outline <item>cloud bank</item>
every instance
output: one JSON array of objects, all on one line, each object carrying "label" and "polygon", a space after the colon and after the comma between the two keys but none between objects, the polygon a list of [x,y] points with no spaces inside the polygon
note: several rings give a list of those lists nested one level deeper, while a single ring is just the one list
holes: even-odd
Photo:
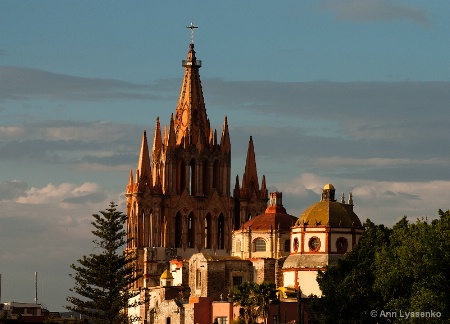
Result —
[{"label": "cloud bank", "polygon": [[160,100],[164,97],[155,93],[162,90],[159,86],[155,88],[151,85],[138,84],[111,79],[90,78],[73,76],[49,72],[41,70],[29,68],[13,66],[0,66],[0,100],[10,100],[21,101],[35,99],[68,100],[83,101],[116,100]]}]

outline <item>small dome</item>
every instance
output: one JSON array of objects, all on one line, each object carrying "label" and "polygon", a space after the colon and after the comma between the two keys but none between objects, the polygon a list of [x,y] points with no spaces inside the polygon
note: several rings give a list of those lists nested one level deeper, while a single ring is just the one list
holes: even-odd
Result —
[{"label": "small dome", "polygon": [[171,273],[167,268],[162,274],[160,278],[161,279],[174,279],[174,278]]},{"label": "small dome", "polygon": [[323,189],[324,190],[335,190],[334,186],[330,183],[329,183],[325,185]]},{"label": "small dome", "polygon": [[353,206],[351,205],[343,204],[335,201],[323,200],[312,205],[305,210],[298,219],[295,226],[301,226],[304,224],[311,226],[323,226],[327,225],[333,227],[351,227],[362,228],[362,224],[358,217],[353,211]]}]

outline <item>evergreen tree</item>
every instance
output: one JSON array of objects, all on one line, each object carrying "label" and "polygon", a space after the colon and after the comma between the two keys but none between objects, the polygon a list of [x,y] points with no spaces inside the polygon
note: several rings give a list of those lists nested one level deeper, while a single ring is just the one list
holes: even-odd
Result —
[{"label": "evergreen tree", "polygon": [[133,267],[137,257],[126,252],[122,254],[122,248],[126,242],[124,226],[126,222],[126,215],[116,209],[117,205],[111,202],[108,209],[92,216],[96,219],[91,224],[96,228],[91,232],[98,238],[93,240],[95,247],[100,249],[99,253],[83,257],[77,261],[78,265],[73,264],[69,266],[76,272],[70,275],[75,281],[75,287],[69,290],[82,297],[68,297],[67,301],[74,306],[65,306],[68,310],[77,312],[87,316],[96,324],[121,324],[130,323],[133,319],[128,317],[126,313],[127,308],[137,306],[139,302],[130,303],[130,299],[136,297],[140,292],[127,290],[140,277],[135,275]]}]

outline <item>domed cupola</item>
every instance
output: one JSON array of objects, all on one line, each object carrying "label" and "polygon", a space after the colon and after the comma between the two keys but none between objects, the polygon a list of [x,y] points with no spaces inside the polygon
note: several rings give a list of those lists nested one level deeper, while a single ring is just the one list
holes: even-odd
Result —
[{"label": "domed cupola", "polygon": [[356,228],[363,228],[360,220],[353,210],[353,198],[350,192],[348,203],[345,203],[344,193],[340,202],[337,202],[335,198],[335,187],[331,184],[326,184],[322,190],[321,201],[314,204],[307,208],[300,216],[295,225],[296,226],[322,226]]},{"label": "domed cupola", "polygon": [[336,201],[335,198],[335,189],[333,185],[329,183],[330,184],[325,185],[322,192],[322,201]]},{"label": "domed cupola", "polygon": [[288,214],[282,203],[282,192],[270,192],[270,203],[263,214],[253,217],[242,225],[241,228],[233,232],[233,244],[232,255],[241,257],[245,259],[250,258],[277,258],[287,256],[290,250],[290,232],[297,219],[296,217]]},{"label": "domed cupola", "polygon": [[308,207],[299,217],[291,231],[291,248],[290,253],[283,266],[283,286],[297,289],[301,289],[303,298],[313,294],[320,296],[321,292],[316,281],[317,270],[324,270],[327,265],[335,264],[345,253],[350,251],[358,242],[361,235],[364,230],[360,220],[353,210],[353,198],[350,192],[347,204],[344,193],[338,203],[335,197],[335,187],[331,184],[326,184],[323,188],[320,201]]}]

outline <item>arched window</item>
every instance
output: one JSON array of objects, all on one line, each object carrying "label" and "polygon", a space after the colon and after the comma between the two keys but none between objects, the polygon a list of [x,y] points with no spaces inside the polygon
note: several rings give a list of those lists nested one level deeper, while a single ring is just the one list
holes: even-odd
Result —
[{"label": "arched window", "polygon": [[196,176],[195,165],[195,161],[193,158],[190,163],[190,178],[189,176],[190,183],[190,187],[189,185],[191,195],[195,195],[196,193]]},{"label": "arched window", "polygon": [[130,220],[127,220],[127,237],[128,241],[127,243],[127,247],[131,247],[130,248],[135,246],[135,240],[134,223],[134,208],[131,212],[131,215]]},{"label": "arched window", "polygon": [[146,231],[147,225],[147,219],[146,219],[144,210],[142,210],[141,215],[141,223],[140,228],[141,226],[140,235],[140,246],[147,246],[147,239],[146,235],[148,235],[148,232]]},{"label": "arched window", "polygon": [[164,164],[165,163],[161,162],[159,168],[159,172],[161,184],[164,188],[165,186],[165,177],[164,168]]},{"label": "arched window", "polygon": [[241,253],[241,242],[240,240],[236,240],[235,249],[235,253]]},{"label": "arched window", "polygon": [[157,226],[154,222],[153,212],[151,209],[148,219],[149,219],[148,224],[148,241],[146,244],[146,246],[155,246],[154,241],[156,236],[155,234],[157,231]]},{"label": "arched window", "polygon": [[254,252],[265,252],[266,250],[266,244],[265,240],[261,238],[256,238],[258,239],[254,240]]},{"label": "arched window", "polygon": [[195,245],[195,218],[193,214],[194,213],[190,213],[188,219],[188,246],[189,248],[193,248]]},{"label": "arched window", "polygon": [[284,252],[289,252],[290,250],[290,240],[286,240],[284,244]]},{"label": "arched window", "polygon": [[203,195],[205,196],[209,196],[210,192],[209,187],[209,183],[210,177],[209,170],[208,161],[205,161],[203,165]]},{"label": "arched window", "polygon": [[219,162],[216,160],[213,165],[213,188],[217,190],[220,194],[220,187],[219,189],[220,183],[220,174],[219,170],[220,170],[219,166]]},{"label": "arched window", "polygon": [[299,246],[299,241],[297,237],[293,239],[295,240],[294,241],[293,248],[294,252],[298,252]]},{"label": "arched window", "polygon": [[220,249],[224,249],[224,217],[221,213],[220,215],[217,222],[217,248]]},{"label": "arched window", "polygon": [[180,212],[177,212],[175,220],[175,247],[177,248],[181,248],[182,246],[182,216]]},{"label": "arched window", "polygon": [[211,215],[208,213],[205,218],[205,248],[210,249],[212,248],[212,228]]},{"label": "arched window", "polygon": [[186,185],[186,169],[185,164],[183,160],[179,160],[178,162],[177,169],[177,194],[181,194],[184,189],[185,189]]}]

